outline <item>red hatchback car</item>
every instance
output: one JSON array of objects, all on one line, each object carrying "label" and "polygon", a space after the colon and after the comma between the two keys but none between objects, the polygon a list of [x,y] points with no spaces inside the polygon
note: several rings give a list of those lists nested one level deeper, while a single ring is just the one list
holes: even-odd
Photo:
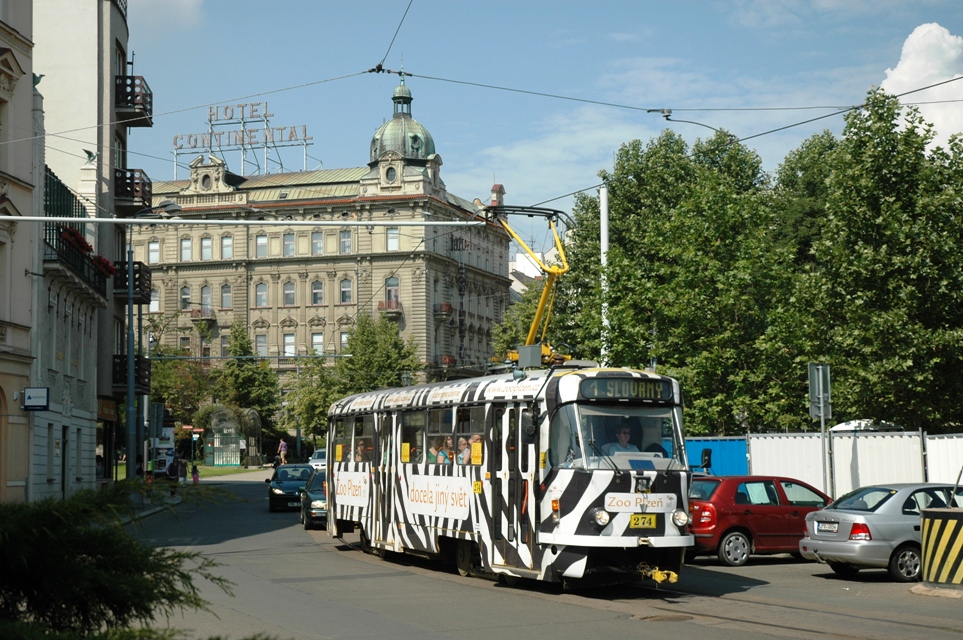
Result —
[{"label": "red hatchback car", "polygon": [[798,544],[806,531],[806,515],[829,504],[831,499],[819,490],[799,480],[775,476],[698,476],[693,479],[689,494],[689,505],[691,518],[690,531],[694,535],[695,545],[688,553],[688,557],[700,555],[716,555],[725,565],[738,566],[745,564],[751,554],[798,553]]}]

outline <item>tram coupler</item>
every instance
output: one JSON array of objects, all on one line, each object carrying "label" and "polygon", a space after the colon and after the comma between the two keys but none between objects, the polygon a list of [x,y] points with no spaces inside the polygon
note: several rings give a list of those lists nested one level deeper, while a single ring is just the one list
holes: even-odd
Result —
[{"label": "tram coupler", "polygon": [[642,576],[644,577],[653,579],[657,584],[661,584],[667,581],[670,583],[676,583],[678,579],[678,573],[671,571],[665,571],[661,570],[657,567],[650,567],[645,563],[639,565],[638,569]]}]

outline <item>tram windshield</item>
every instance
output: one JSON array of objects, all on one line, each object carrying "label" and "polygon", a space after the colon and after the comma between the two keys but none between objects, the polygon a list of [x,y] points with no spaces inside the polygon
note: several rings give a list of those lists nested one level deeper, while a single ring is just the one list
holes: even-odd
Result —
[{"label": "tram windshield", "polygon": [[550,422],[548,459],[552,467],[592,469],[663,469],[686,464],[684,444],[681,435],[681,411],[678,407],[616,406],[570,403],[559,408]]}]

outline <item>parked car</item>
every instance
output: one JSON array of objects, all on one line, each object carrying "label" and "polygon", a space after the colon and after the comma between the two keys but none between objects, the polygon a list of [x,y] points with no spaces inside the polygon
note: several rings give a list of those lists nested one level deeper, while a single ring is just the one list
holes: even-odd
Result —
[{"label": "parked car", "polygon": [[805,532],[805,519],[808,514],[830,503],[831,499],[819,490],[799,480],[775,476],[702,476],[693,478],[689,493],[690,531],[696,540],[694,546],[687,554],[688,559],[698,555],[716,555],[720,561],[729,566],[739,566],[745,564],[751,554],[798,553],[798,543]]},{"label": "parked car", "polygon": [[317,449],[312,454],[308,461],[309,464],[315,469],[324,469],[326,465],[326,449]]},{"label": "parked car", "polygon": [[316,527],[327,527],[326,473],[325,469],[316,469],[310,476],[300,494],[300,521],[306,531]]},{"label": "parked car", "polygon": [[265,480],[269,485],[268,493],[269,505],[269,511],[273,512],[279,510],[301,508],[300,493],[314,469],[308,464],[283,464],[274,469],[271,478]]},{"label": "parked car", "polygon": [[862,568],[886,568],[895,581],[908,582],[920,580],[921,570],[921,509],[963,506],[963,487],[957,489],[955,500],[950,499],[953,490],[951,485],[931,483],[905,483],[867,486],[854,490],[823,509],[806,516],[807,534],[799,543],[799,551],[805,559],[825,562],[837,574],[844,577],[853,577]]}]

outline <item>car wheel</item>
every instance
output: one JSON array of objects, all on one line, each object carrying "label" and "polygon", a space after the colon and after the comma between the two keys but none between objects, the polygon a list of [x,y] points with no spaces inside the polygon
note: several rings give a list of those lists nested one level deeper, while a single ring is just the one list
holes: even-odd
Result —
[{"label": "car wheel", "polygon": [[305,530],[309,530],[313,529],[313,525],[310,517],[305,513],[303,509],[301,511],[301,522]]},{"label": "car wheel", "polygon": [[890,559],[888,570],[893,579],[899,582],[913,582],[920,580],[921,570],[921,552],[918,546],[910,544],[906,544],[896,549]]},{"label": "car wheel", "polygon": [[828,562],[828,565],[834,573],[843,578],[850,578],[855,576],[859,571],[859,567],[847,563],[835,562]]},{"label": "car wheel", "polygon": [[747,536],[742,531],[734,531],[726,534],[722,539],[719,546],[717,554],[720,561],[729,566],[741,566],[746,563],[751,552],[751,545]]}]

